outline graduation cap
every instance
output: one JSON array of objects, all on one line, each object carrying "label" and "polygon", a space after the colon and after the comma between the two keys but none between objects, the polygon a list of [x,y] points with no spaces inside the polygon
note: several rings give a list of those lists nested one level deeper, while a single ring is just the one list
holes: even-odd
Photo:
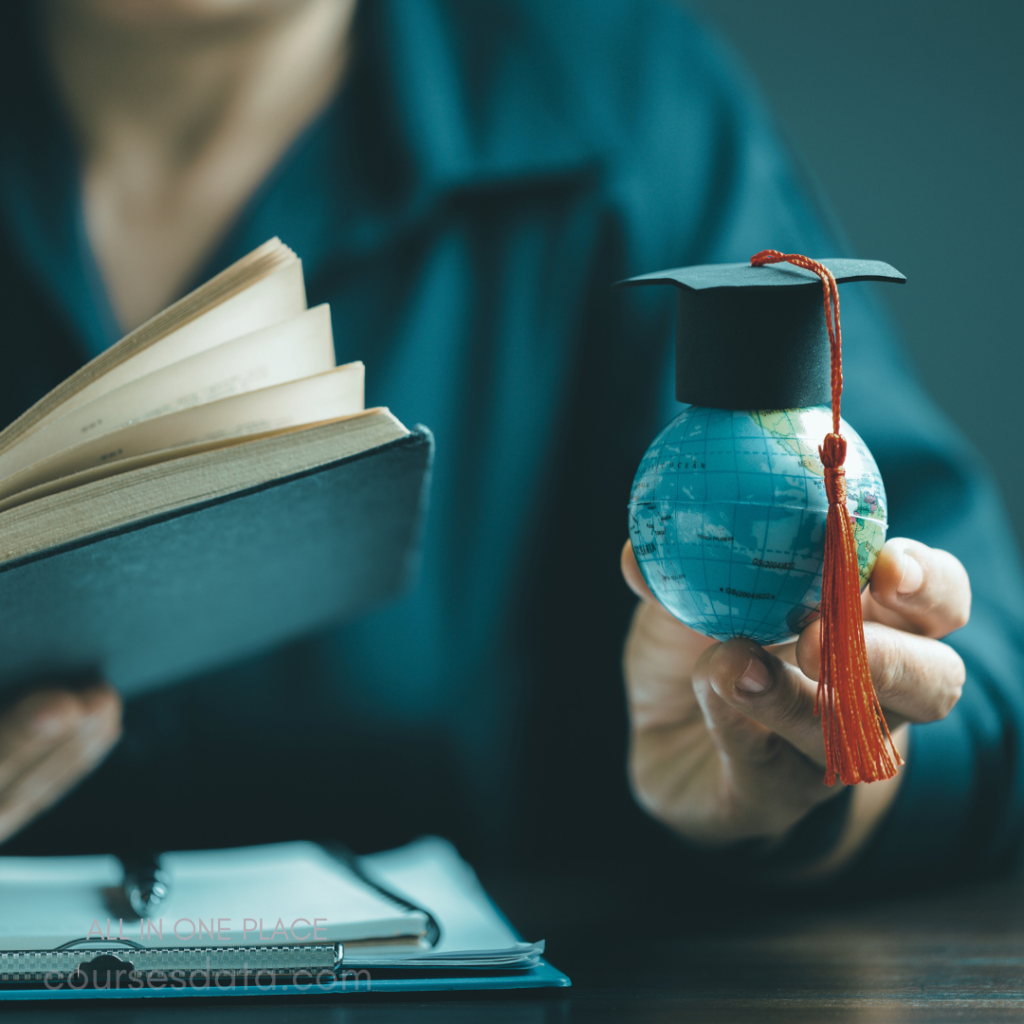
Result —
[{"label": "graduation cap", "polygon": [[[623,286],[672,284],[678,289],[676,372],[676,396],[679,401],[705,407],[731,409],[778,409],[805,408],[830,402],[830,349],[822,302],[822,282],[814,271],[787,263],[760,265],[733,263],[684,267],[642,275],[618,283]],[[817,261],[831,272],[837,284],[866,280],[905,283],[906,277],[887,263],[867,260],[828,258]]]}]

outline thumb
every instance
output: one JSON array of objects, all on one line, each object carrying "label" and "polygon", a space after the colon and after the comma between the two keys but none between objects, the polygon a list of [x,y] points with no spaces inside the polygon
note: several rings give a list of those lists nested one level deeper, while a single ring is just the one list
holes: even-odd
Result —
[{"label": "thumb", "polygon": [[800,670],[746,639],[738,638],[722,643],[707,662],[706,672],[710,686],[724,702],[778,735],[815,762],[824,765],[824,749],[820,719],[815,715],[816,685]]}]

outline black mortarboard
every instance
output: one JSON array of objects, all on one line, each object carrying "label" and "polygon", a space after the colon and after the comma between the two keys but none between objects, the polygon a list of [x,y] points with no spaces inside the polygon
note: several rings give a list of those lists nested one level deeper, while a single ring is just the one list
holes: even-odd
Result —
[{"label": "black mortarboard", "polygon": [[[753,267],[749,262],[685,267],[643,275],[618,283],[625,285],[673,284],[678,290],[676,373],[676,397],[680,402],[714,408],[741,409],[778,409],[810,407],[830,402],[830,352],[824,316],[821,279],[812,272],[787,263]],[[868,280],[904,283],[906,278],[886,262],[831,258],[821,260],[839,283]]]}]

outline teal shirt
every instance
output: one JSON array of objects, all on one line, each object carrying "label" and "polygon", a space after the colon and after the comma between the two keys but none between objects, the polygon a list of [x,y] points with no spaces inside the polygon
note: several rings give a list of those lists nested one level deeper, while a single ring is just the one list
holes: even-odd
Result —
[{"label": "teal shirt", "polygon": [[[618,574],[630,481],[648,442],[672,414],[672,296],[612,293],[614,280],[668,266],[743,260],[767,246],[821,257],[846,253],[730,53],[673,4],[654,0],[367,0],[358,11],[352,69],[336,101],[295,143],[244,210],[196,283],[275,234],[304,260],[310,303],[331,303],[339,361],[365,359],[368,403],[389,405],[406,423],[424,422],[437,436],[437,461],[418,583],[394,605],[308,640],[130,704],[125,741],[93,778],[10,846],[12,850],[105,848],[124,832],[153,846],[224,845],[301,836],[338,837],[361,850],[398,843],[425,831],[449,835],[472,857],[563,863],[604,856],[677,866],[692,854],[632,805],[624,776],[626,726],[618,659],[633,602]],[[843,412],[872,448],[890,493],[891,532],[952,550],[975,580],[975,617],[952,641],[969,665],[964,698],[947,721],[914,730],[908,775],[896,808],[860,868],[895,879],[988,868],[1016,856],[1024,815],[1021,575],[1012,538],[993,486],[971,450],[921,391],[869,285],[853,285],[842,296],[847,381]],[[83,229],[74,146],[44,80],[21,7],[12,3],[2,13],[5,84],[0,139],[0,297],[4,318],[0,413],[7,421],[118,335]],[[839,802],[795,838],[795,857],[837,813]]]}]

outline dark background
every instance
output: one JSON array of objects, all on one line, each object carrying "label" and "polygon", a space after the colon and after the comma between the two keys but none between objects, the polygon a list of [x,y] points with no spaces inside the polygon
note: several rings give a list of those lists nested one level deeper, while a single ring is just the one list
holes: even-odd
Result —
[{"label": "dark background", "polygon": [[1004,491],[1019,541],[1024,541],[1024,309],[1021,302],[1024,256],[1024,3],[966,0],[821,2],[812,0],[688,0],[688,8],[727,36],[753,71],[783,131],[821,187],[860,256],[888,261],[908,276],[906,287],[879,290],[894,314],[926,387],[987,459]]}]

